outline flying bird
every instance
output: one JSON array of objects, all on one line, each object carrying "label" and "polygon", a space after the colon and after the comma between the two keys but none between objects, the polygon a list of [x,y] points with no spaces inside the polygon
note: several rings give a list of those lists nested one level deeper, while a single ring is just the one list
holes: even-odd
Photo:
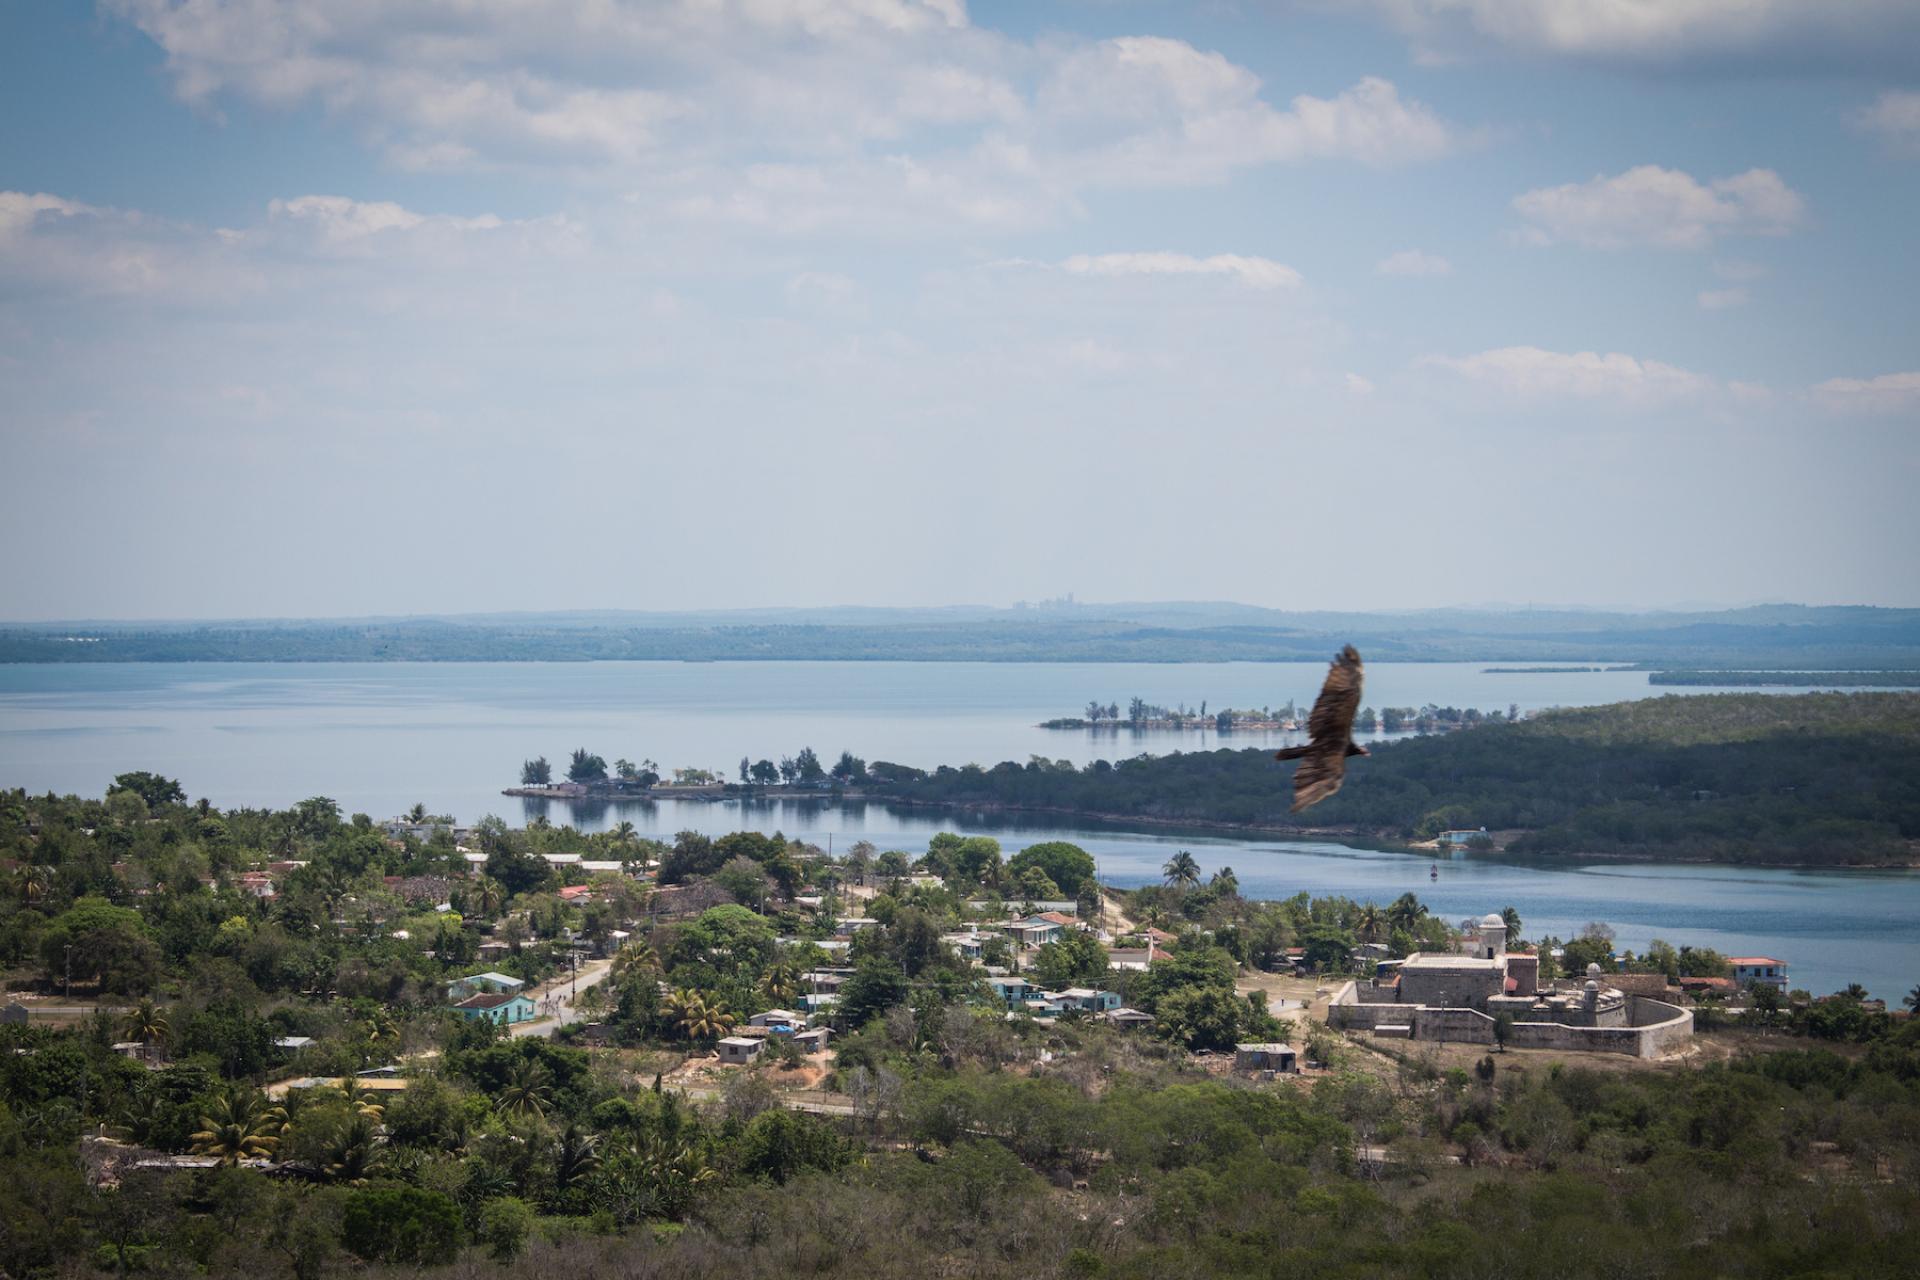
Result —
[{"label": "flying bird", "polygon": [[1359,653],[1349,644],[1337,655],[1310,714],[1308,728],[1310,741],[1306,745],[1287,748],[1276,753],[1276,760],[1301,760],[1293,779],[1294,800],[1291,811],[1297,813],[1337,792],[1343,784],[1347,756],[1370,756],[1370,751],[1352,741],[1352,726],[1360,704],[1363,682],[1363,667]]}]

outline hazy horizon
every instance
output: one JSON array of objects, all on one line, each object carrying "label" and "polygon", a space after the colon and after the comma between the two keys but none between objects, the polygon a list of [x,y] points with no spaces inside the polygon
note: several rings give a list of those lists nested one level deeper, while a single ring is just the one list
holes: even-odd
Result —
[{"label": "hazy horizon", "polygon": [[1568,614],[1619,617],[1718,614],[1757,609],[1916,609],[1919,605],[1851,601],[1823,604],[1786,600],[1752,600],[1724,603],[1690,601],[1661,604],[1620,604],[1581,602],[1505,602],[1453,603],[1433,606],[1338,609],[1269,605],[1233,600],[1068,600],[1054,599],[996,604],[963,601],[924,605],[882,605],[862,602],[784,605],[726,605],[696,609],[555,608],[551,609],[471,609],[434,612],[309,615],[102,617],[16,617],[0,614],[0,626],[168,626],[282,624],[456,622],[508,619],[587,623],[596,620],[750,617],[793,614],[968,614],[976,616],[1039,614],[1070,618],[1075,611],[1112,614],[1128,610],[1190,609],[1253,610],[1298,617],[1334,615],[1416,619],[1436,615]]},{"label": "hazy horizon", "polygon": [[1920,202],[1920,8],[1894,1],[1694,0],[1681,4],[1274,0],[1254,5],[976,0],[642,0],[310,5],[291,0],[106,0],[0,7],[0,459],[13,483],[0,517],[0,612],[24,620],[398,617],[508,611],[935,605],[958,599],[1246,600],[1295,610],[1430,609],[1468,600],[1920,604],[1920,266],[1910,221]]}]

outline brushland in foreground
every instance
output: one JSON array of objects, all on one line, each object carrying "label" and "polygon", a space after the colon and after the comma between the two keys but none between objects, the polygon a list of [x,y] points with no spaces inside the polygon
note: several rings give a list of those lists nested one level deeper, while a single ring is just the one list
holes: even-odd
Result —
[{"label": "brushland in foreground", "polygon": [[[1351,968],[1355,936],[1393,937],[1396,952],[1451,936],[1411,895],[1385,909],[1336,898],[1248,902],[1224,870],[1206,884],[1176,858],[1164,887],[1103,895],[1086,852],[1056,841],[1002,859],[994,840],[943,834],[920,862],[858,846],[838,858],[776,834],[682,835],[671,848],[613,833],[481,824],[472,867],[443,826],[424,841],[390,834],[318,797],[286,811],[218,810],[156,774],[126,774],[103,801],[0,793],[0,850],[9,868],[0,939],[8,986],[95,1011],[57,1025],[0,1025],[0,1273],[14,1277],[407,1276],[448,1264],[461,1276],[766,1277],[1251,1277],[1908,1276],[1920,1242],[1920,1024],[1853,994],[1755,1008],[1753,1028],[1702,1035],[1715,1052],[1669,1066],[1520,1054],[1382,1056],[1311,1021],[1276,1020],[1266,994],[1289,944],[1332,973]],[[1092,933],[1067,933],[1023,960],[1047,984],[1109,986],[1156,1019],[1151,1032],[1012,1012],[946,932],[1047,889],[1089,906],[1119,937],[1155,919],[1167,940],[1144,968],[1122,971]],[[566,971],[577,943],[604,980],[584,991],[603,1035],[531,1024],[512,1037],[449,1006],[448,984],[487,965],[534,986]],[[723,1064],[712,1051],[746,1011],[794,1003],[856,912],[825,1053],[774,1043],[751,1065]],[[1304,1077],[1229,1076],[1220,1050],[1287,1035],[1319,1066]],[[1604,939],[1568,942],[1569,961],[1609,956]],[[383,1092],[356,1071],[389,1068]],[[587,872],[581,854],[622,869]]]}]

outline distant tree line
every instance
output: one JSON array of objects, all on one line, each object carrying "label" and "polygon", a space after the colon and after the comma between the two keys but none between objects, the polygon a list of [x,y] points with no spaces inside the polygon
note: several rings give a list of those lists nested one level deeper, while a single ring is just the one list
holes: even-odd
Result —
[{"label": "distant tree line", "polygon": [[1289,814],[1288,773],[1263,750],[1216,750],[1075,765],[1046,759],[898,774],[874,789],[914,802],[1046,810],[1125,818],[1260,826],[1278,830],[1341,828],[1414,840],[1464,826],[1522,832],[1508,846],[1514,853],[1816,864],[1904,862],[1920,832],[1920,696],[1903,694],[1680,696],[1542,715],[1473,733],[1409,739],[1376,747],[1372,758],[1350,761],[1345,789],[1301,818]]}]

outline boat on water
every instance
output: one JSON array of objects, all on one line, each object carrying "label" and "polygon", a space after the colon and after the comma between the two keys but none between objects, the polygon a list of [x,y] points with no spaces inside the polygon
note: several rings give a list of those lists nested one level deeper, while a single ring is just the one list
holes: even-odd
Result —
[{"label": "boat on water", "polygon": [[1430,865],[1430,881],[1437,881],[1438,877],[1438,870],[1437,863]]}]

